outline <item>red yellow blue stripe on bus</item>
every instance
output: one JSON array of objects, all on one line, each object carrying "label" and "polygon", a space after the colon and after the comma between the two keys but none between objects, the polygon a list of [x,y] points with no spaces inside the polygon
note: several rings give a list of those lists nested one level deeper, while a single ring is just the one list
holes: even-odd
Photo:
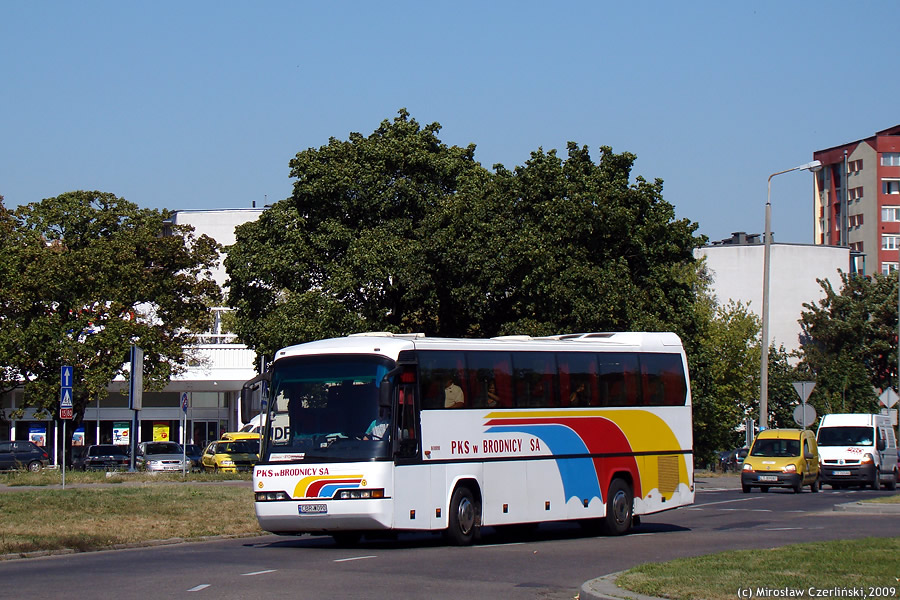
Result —
[{"label": "red yellow blue stripe on bus", "polygon": [[357,488],[364,484],[363,475],[326,475],[322,476],[311,476],[303,478],[296,485],[293,496],[295,498],[332,498],[337,490],[342,489]]},{"label": "red yellow blue stripe on bus", "polygon": [[[657,486],[659,474],[656,460],[639,460],[634,454],[673,453],[682,450],[674,433],[663,419],[649,411],[637,410],[585,410],[575,414],[571,411],[514,411],[492,412],[486,415],[486,433],[520,433],[536,437],[556,456],[561,456],[556,461],[563,484],[566,501],[574,498],[580,501],[599,498],[602,502],[613,472],[626,471],[633,474],[634,496],[640,498]],[[679,454],[679,482],[688,485],[686,460],[683,454]]]}]

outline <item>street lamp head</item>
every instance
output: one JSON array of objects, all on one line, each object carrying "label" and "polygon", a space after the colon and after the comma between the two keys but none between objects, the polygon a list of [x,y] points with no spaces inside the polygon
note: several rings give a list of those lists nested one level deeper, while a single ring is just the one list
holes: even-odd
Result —
[{"label": "street lamp head", "polygon": [[818,159],[813,161],[799,168],[802,170],[807,170],[812,172],[816,172],[820,171],[823,167],[822,163]]}]

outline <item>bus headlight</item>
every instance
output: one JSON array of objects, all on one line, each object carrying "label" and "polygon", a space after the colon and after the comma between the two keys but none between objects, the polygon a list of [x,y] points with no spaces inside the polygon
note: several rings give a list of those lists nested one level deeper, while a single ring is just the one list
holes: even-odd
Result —
[{"label": "bus headlight", "polygon": [[339,499],[377,499],[384,498],[384,489],[353,489],[351,490],[341,490],[335,495]]},{"label": "bus headlight", "polygon": [[290,498],[285,492],[281,491],[275,492],[255,492],[255,499],[257,502],[274,501],[283,501],[290,500]]}]

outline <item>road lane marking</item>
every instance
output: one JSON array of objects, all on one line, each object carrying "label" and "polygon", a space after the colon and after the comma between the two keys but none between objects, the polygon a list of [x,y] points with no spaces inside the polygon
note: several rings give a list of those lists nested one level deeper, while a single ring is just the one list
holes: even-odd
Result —
[{"label": "road lane marking", "polygon": [[798,527],[781,527],[779,528],[768,528],[764,530],[769,531],[786,531],[797,530],[801,530],[804,528]]},{"label": "road lane marking", "polygon": [[503,547],[519,545],[523,545],[525,542],[512,542],[508,543],[485,544],[481,545],[473,546],[473,548],[490,548]]},{"label": "road lane marking", "polygon": [[345,562],[359,560],[377,558],[377,556],[375,555],[369,555],[367,556],[363,556],[346,558],[342,559],[336,559],[332,562]]},{"label": "road lane marking", "polygon": [[271,573],[277,571],[273,569],[269,569],[267,570],[263,570],[254,572],[250,572],[241,574],[241,576],[252,576]]},{"label": "road lane marking", "polygon": [[753,497],[747,497],[749,498],[744,498],[729,500],[705,503],[706,504],[693,505],[694,510],[702,507],[715,505],[728,503],[739,502],[747,501],[757,499]]},{"label": "road lane marking", "polygon": [[210,587],[210,584],[201,584],[187,590],[187,592],[195,592],[200,591],[209,587]]}]

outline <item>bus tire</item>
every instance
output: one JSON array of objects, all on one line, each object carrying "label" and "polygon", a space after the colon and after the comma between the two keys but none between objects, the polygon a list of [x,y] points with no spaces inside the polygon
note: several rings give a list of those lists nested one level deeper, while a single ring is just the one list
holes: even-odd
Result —
[{"label": "bus tire", "polygon": [[449,542],[454,545],[461,546],[471,545],[475,539],[479,528],[480,516],[480,509],[470,489],[464,486],[460,486],[455,489],[451,498],[449,516],[449,526],[446,532]]},{"label": "bus tire", "polygon": [[606,513],[604,520],[604,530],[609,535],[621,535],[627,532],[632,526],[633,512],[633,493],[629,484],[621,478],[614,478],[610,484],[607,496]]}]

